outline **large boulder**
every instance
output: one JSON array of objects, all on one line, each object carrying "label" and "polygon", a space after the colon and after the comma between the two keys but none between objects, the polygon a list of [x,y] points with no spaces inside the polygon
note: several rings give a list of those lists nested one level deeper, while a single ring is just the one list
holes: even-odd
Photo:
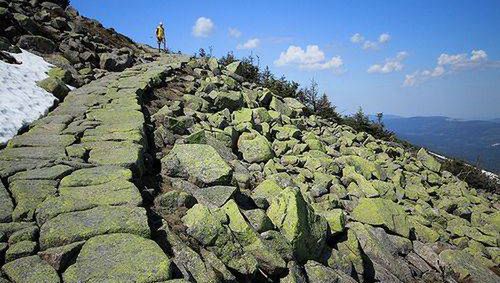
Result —
[{"label": "large boulder", "polygon": [[360,222],[372,225],[381,226],[392,232],[400,235],[409,239],[410,233],[410,226],[407,215],[402,206],[395,203],[390,200],[381,198],[360,198],[358,204],[351,213],[353,219]]},{"label": "large boulder", "polygon": [[64,272],[63,277],[64,282],[155,282],[164,281],[171,278],[171,272],[170,268],[171,262],[160,247],[154,241],[130,234],[117,233],[119,234],[114,234],[98,236],[87,241],[84,245],[76,260],[75,264],[71,266]]},{"label": "large boulder", "polygon": [[164,174],[169,176],[186,178],[199,185],[208,185],[227,184],[230,182],[232,174],[232,169],[226,162],[217,152],[212,146],[204,144],[176,144],[169,153],[169,154],[162,159],[162,169]]},{"label": "large boulder", "polygon": [[21,48],[32,51],[36,51],[45,54],[49,54],[54,53],[57,49],[57,47],[55,43],[51,40],[41,36],[31,35],[22,35],[19,40],[17,45]]},{"label": "large boulder", "polygon": [[193,237],[205,247],[214,252],[217,257],[227,266],[242,274],[253,274],[257,271],[258,265],[257,260],[247,252],[245,251],[243,246],[239,244],[235,234],[231,232],[228,226],[229,222],[229,218],[224,209],[212,209],[200,204],[195,204],[186,214],[182,219],[183,223],[187,226],[187,233]]},{"label": "large boulder", "polygon": [[120,72],[133,65],[133,57],[129,54],[121,54],[121,55],[114,53],[104,53],[100,55],[100,68],[103,69],[114,72]]},{"label": "large boulder", "polygon": [[2,269],[3,273],[14,283],[29,282],[34,282],[59,283],[60,279],[55,269],[53,268],[46,262],[39,257],[35,255],[35,256],[24,257],[8,263],[3,266]]},{"label": "large boulder", "polygon": [[239,138],[238,143],[238,149],[242,154],[244,160],[250,163],[266,162],[274,156],[274,153],[272,149],[270,144],[266,138],[255,131],[243,133]]},{"label": "large boulder", "polygon": [[147,220],[145,208],[136,207],[116,206],[100,206],[95,208],[84,211],[79,211],[61,214],[49,220],[43,224],[40,230],[40,248],[43,250],[49,248],[65,245],[75,242],[89,239],[95,236],[110,233],[130,233],[145,237],[150,237],[150,231]]},{"label": "large boulder", "polygon": [[278,196],[273,199],[267,211],[267,214],[273,223],[281,232],[292,246],[296,257],[298,261],[303,262],[312,259],[317,259],[325,247],[327,232],[327,221],[322,217],[316,214],[311,206],[307,204],[299,190],[294,188],[287,188],[281,192]]},{"label": "large boulder", "polygon": [[348,227],[354,232],[362,250],[366,254],[373,266],[373,270],[374,274],[369,274],[375,279],[380,282],[398,282],[399,279],[402,282],[412,282],[412,273],[408,265],[400,256],[400,254],[404,254],[406,249],[411,249],[411,242],[407,239],[401,241],[401,237],[390,235],[384,232],[383,228],[374,228],[368,225],[355,222]]},{"label": "large boulder", "polygon": [[475,259],[475,257],[465,251],[459,250],[452,250],[448,249],[441,252],[439,256],[439,261],[443,267],[457,274],[459,282],[467,281],[468,282],[480,282],[489,283],[498,282],[499,278],[498,276],[485,266],[481,264],[481,262]]},{"label": "large boulder", "polygon": [[428,169],[435,172],[439,172],[441,168],[441,164],[431,155],[424,149],[422,148],[418,151],[417,155],[417,159]]},{"label": "large boulder", "polygon": [[61,101],[66,97],[70,90],[63,81],[57,78],[53,77],[49,77],[41,81],[37,82],[37,85],[53,95]]},{"label": "large boulder", "polygon": [[230,64],[226,66],[226,70],[231,73],[234,74],[241,76],[243,75],[244,68],[241,61],[235,61],[237,62],[230,63]]}]

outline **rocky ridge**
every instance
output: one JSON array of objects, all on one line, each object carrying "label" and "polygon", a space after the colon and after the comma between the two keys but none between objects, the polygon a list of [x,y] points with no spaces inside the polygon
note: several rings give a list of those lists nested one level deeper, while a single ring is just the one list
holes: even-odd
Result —
[{"label": "rocky ridge", "polygon": [[383,141],[316,117],[303,115],[304,105],[292,98],[283,98],[257,85],[246,83],[239,73],[239,62],[221,67],[215,58],[197,59],[179,55],[163,55],[160,60],[108,75],[70,93],[54,111],[31,126],[29,131],[12,139],[0,153],[1,253],[3,280],[15,282],[157,282],[169,280],[188,282],[417,282],[498,282],[499,226],[498,196],[478,193],[449,173],[441,170],[439,163],[422,148],[416,156],[406,152],[400,145]]},{"label": "rocky ridge", "polygon": [[[147,49],[81,16],[64,1],[0,1],[1,50],[15,51],[15,44],[63,64],[52,72],[51,78],[83,87],[60,95],[64,100],[55,110],[32,125],[28,131],[12,139],[0,153],[0,248],[1,282],[498,282],[500,257],[499,241],[500,221],[498,195],[480,193],[441,168],[440,163],[422,148],[416,155],[405,151],[401,145],[376,139],[368,134],[312,116],[304,116],[304,107],[300,102],[244,81],[239,61],[223,67],[215,58],[192,58],[176,55],[151,56]],[[124,58],[126,63],[118,67],[107,56]]]},{"label": "rocky ridge", "polygon": [[[106,29],[97,21],[83,17],[72,7],[68,5],[68,0],[52,0],[48,1],[28,0],[14,0],[10,1],[0,0],[0,59],[15,64],[15,59],[6,52],[20,52],[19,47],[42,56],[49,62],[58,67],[50,74],[50,79],[42,83],[43,87],[52,93],[60,82],[77,87],[103,76],[108,72],[119,72],[138,63],[143,63],[151,61],[153,57],[148,46],[137,44],[125,36],[118,33],[111,29]],[[61,98],[60,94],[54,96]]]}]

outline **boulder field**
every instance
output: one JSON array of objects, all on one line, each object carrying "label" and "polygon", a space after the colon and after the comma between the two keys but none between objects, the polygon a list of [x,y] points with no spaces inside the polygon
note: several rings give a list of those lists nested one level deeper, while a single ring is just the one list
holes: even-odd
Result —
[{"label": "boulder field", "polygon": [[158,60],[107,75],[69,93],[61,104],[47,116],[35,122],[28,131],[12,139],[0,153],[0,240],[1,282],[498,282],[500,218],[498,195],[478,192],[448,172],[442,170],[439,162],[423,149],[415,153],[407,151],[401,145],[376,139],[368,134],[304,113],[305,107],[293,98],[285,98],[260,86],[246,82],[240,75],[241,67],[239,61],[223,67],[215,58],[191,58],[181,55],[162,55]]}]

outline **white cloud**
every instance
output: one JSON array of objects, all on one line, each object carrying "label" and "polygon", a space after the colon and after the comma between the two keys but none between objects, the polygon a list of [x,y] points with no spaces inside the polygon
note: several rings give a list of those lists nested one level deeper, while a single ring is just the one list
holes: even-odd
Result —
[{"label": "white cloud", "polygon": [[350,40],[351,40],[352,43],[360,43],[364,41],[364,37],[361,34],[357,33],[353,35]]},{"label": "white cloud", "polygon": [[363,47],[362,48],[366,50],[368,49],[372,49],[373,50],[378,48],[378,44],[376,42],[372,42],[372,41],[367,40],[363,43]]},{"label": "white cloud", "polygon": [[470,61],[476,61],[474,62],[480,61],[487,60],[487,55],[485,51],[481,50],[472,50],[472,55],[470,59],[472,60]]},{"label": "white cloud", "polygon": [[237,45],[237,49],[254,49],[258,47],[260,43],[260,40],[257,38],[254,38],[247,40],[245,43]]},{"label": "white cloud", "polygon": [[350,41],[355,44],[360,44],[363,49],[366,50],[375,50],[379,49],[380,46],[385,44],[389,42],[391,38],[390,34],[386,33],[384,33],[380,34],[377,40],[369,40],[365,39],[365,37],[359,33],[355,33],[352,37],[351,35]]},{"label": "white cloud", "polygon": [[212,20],[208,18],[204,17],[201,17],[196,20],[195,24],[192,28],[192,32],[193,36],[198,37],[207,37],[212,33],[214,28],[214,24]]},{"label": "white cloud", "polygon": [[396,57],[392,58],[388,58],[386,59],[384,64],[375,64],[369,67],[367,71],[369,73],[379,73],[383,74],[401,71],[402,70],[404,66],[402,62],[403,62],[403,60],[407,58],[408,54],[408,53],[404,51],[397,53]]},{"label": "white cloud", "polygon": [[276,66],[295,65],[302,69],[313,70],[320,70],[333,69],[339,71],[343,64],[342,58],[339,56],[335,56],[328,60],[327,61],[323,51],[316,45],[308,45],[305,50],[297,46],[291,45],[285,52],[281,52],[280,57],[274,62]]},{"label": "white cloud", "polygon": [[489,61],[487,53],[483,50],[472,50],[470,56],[466,53],[456,54],[452,54],[452,55],[444,53],[437,58],[437,64],[434,68],[421,71],[415,71],[414,73],[406,75],[403,85],[406,86],[412,86],[430,79],[443,76],[449,74],[460,71],[486,67],[500,67],[500,62],[496,61]]},{"label": "white cloud", "polygon": [[235,38],[239,38],[242,34],[243,33],[236,28],[229,28],[229,36]]},{"label": "white cloud", "polygon": [[381,43],[386,43],[390,41],[391,40],[391,36],[387,33],[384,33],[380,35],[378,40],[380,44]]}]

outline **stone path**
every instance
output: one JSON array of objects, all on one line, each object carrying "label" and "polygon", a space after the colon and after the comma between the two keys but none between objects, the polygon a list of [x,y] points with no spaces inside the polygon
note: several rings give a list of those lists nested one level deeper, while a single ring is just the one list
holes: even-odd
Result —
[{"label": "stone path", "polygon": [[[142,157],[147,145],[144,127],[145,122],[140,103],[147,90],[160,83],[170,68],[180,68],[184,56],[164,56],[158,61],[133,67],[121,73],[109,75],[71,92],[53,112],[33,124],[29,131],[12,139],[6,148],[0,151],[0,251],[3,272],[12,282],[61,282],[96,282],[107,281],[156,282],[170,279],[170,261],[160,247],[150,239],[150,229],[145,208],[141,207],[142,201],[140,191],[131,180],[141,176],[144,166]],[[76,262],[68,269],[69,260],[79,252]]]}]

